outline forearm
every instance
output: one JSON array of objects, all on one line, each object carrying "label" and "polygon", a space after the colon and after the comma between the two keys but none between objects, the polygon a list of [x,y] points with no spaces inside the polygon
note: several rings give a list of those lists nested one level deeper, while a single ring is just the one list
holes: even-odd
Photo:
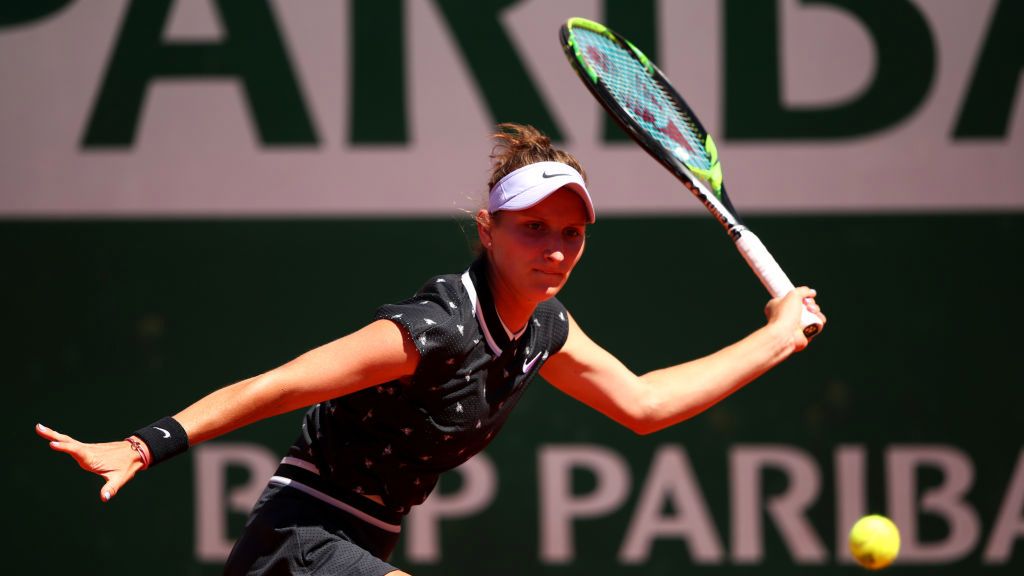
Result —
[{"label": "forearm", "polygon": [[769,325],[758,330],[738,342],[707,356],[685,363],[647,373],[640,377],[643,383],[645,413],[640,433],[649,433],[662,429],[697,415],[744,386],[787,358],[794,351],[790,337]]},{"label": "forearm", "polygon": [[418,358],[415,346],[405,338],[399,328],[391,321],[377,321],[350,335],[316,348],[283,365],[263,374],[217,390],[177,414],[175,418],[187,432],[191,446],[260,420],[354,392],[371,385],[396,379],[414,373]]},{"label": "forearm", "polygon": [[219,389],[209,394],[173,416],[186,431],[191,446],[227,433],[252,423],[299,407],[292,407],[288,402],[285,388],[273,385],[273,373],[266,373]]}]

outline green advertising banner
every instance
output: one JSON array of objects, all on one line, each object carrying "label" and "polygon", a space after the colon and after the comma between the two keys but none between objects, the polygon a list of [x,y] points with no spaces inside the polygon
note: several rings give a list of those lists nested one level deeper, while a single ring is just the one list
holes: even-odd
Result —
[{"label": "green advertising banner", "polygon": [[[1018,359],[1024,315],[1018,266],[1024,259],[1024,215],[756,218],[750,222],[797,282],[815,286],[830,325],[808,349],[702,415],[660,433],[639,437],[536,380],[501,435],[484,453],[444,478],[436,495],[407,519],[393,562],[415,574],[859,574],[845,551],[846,532],[857,517],[870,512],[888,514],[902,527],[903,550],[889,574],[1020,574],[1024,565],[1024,436],[1019,419],[1024,402],[1024,369]],[[460,220],[341,220],[290,221],[10,221],[2,223],[5,385],[13,400],[2,426],[13,447],[2,478],[8,499],[10,572],[49,574],[216,574],[247,512],[299,428],[299,413],[279,416],[216,439],[138,477],[109,504],[99,501],[100,483],[32,433],[37,421],[87,441],[115,440],[225,384],[265,371],[365,323],[377,305],[404,298],[434,273],[461,271],[472,258],[473,227]],[[594,339],[639,373],[706,354],[759,327],[767,296],[711,218],[606,219],[589,229],[587,253],[560,297]]]},{"label": "green advertising banner", "polygon": [[247,0],[11,0],[0,6],[0,316],[5,389],[14,395],[2,428],[14,446],[1,475],[9,510],[9,571],[16,573],[217,575],[253,504],[299,430],[301,413],[284,414],[205,443],[133,481],[110,504],[99,501],[100,483],[32,433],[38,421],[85,441],[116,440],[226,384],[259,374],[366,324],[377,305],[406,298],[431,275],[463,271],[473,258],[476,230],[469,217],[483,202],[496,122],[537,125],[584,164],[598,215],[581,262],[560,298],[591,337],[639,373],[709,354],[761,327],[767,295],[717,224],[680,184],[614,126],[569,68],[557,40],[558,27],[571,16],[595,19],[623,33],[657,62],[715,135],[733,201],[795,282],[815,287],[830,324],[812,346],[704,414],[654,435],[638,436],[537,380],[490,448],[443,478],[435,494],[407,518],[393,562],[414,574],[854,575],[861,572],[847,550],[847,531],[865,513],[886,514],[900,526],[903,547],[890,575],[1024,575],[1024,458],[1021,266],[1024,261],[1024,123],[1021,103],[1024,5],[1020,0],[477,0],[346,0],[338,3]]}]

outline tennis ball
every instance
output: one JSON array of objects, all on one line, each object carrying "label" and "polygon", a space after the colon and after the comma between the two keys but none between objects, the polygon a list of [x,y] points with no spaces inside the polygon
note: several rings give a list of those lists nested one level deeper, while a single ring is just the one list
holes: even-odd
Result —
[{"label": "tennis ball", "polygon": [[868,515],[857,521],[851,529],[849,537],[849,544],[852,555],[861,566],[873,570],[879,570],[891,564],[897,556],[900,548],[900,539],[899,530],[893,522],[884,516],[878,515]]}]

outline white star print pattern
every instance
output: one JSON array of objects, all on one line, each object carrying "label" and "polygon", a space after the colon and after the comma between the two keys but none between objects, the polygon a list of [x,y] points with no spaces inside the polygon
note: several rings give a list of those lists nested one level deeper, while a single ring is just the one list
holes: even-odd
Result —
[{"label": "white star print pattern", "polygon": [[[310,484],[326,494],[358,492],[381,495],[389,512],[404,511],[423,501],[436,484],[438,473],[458,465],[480,451],[494,438],[542,362],[563,346],[568,315],[555,298],[539,304],[524,330],[511,336],[496,315],[491,290],[471,270],[459,280],[458,276],[433,277],[410,299],[380,307],[374,317],[392,320],[416,344],[421,360],[410,380],[387,382],[323,403],[314,419],[304,420],[309,426],[296,442],[292,456],[317,464],[324,486]],[[526,362],[530,363],[531,370],[519,370]]]}]

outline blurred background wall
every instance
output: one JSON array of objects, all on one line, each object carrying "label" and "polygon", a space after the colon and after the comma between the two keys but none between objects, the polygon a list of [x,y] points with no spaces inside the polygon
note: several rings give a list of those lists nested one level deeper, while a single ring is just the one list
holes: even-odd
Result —
[{"label": "blurred background wall", "polygon": [[430,275],[463,270],[472,259],[475,231],[467,215],[484,202],[492,125],[503,120],[535,124],[576,155],[587,169],[598,212],[583,260],[560,297],[593,338],[639,373],[712,352],[761,326],[766,295],[720,229],[670,176],[607,121],[560,54],[556,30],[570,15],[602,20],[646,50],[690,101],[719,142],[731,198],[797,284],[814,285],[830,320],[827,332],[805,351],[708,412],[667,431],[639,438],[537,380],[499,438],[483,454],[444,478],[436,495],[407,521],[394,561],[415,574],[677,574],[840,574],[857,572],[845,549],[846,530],[862,513],[888,513],[903,530],[903,551],[893,573],[1019,574],[1024,566],[1024,464],[1021,271],[1024,253],[1024,115],[1021,111],[1024,3],[1013,0],[694,0],[434,1],[19,0],[0,8],[0,290],[5,389],[13,396],[1,424],[15,451],[4,465],[13,569],[43,573],[216,574],[249,508],[299,427],[299,413],[280,416],[206,443],[134,481],[109,505],[98,501],[99,482],[49,450],[30,430],[37,421],[87,441],[115,440],[225,384],[259,373],[364,324],[378,305],[407,297]]}]

